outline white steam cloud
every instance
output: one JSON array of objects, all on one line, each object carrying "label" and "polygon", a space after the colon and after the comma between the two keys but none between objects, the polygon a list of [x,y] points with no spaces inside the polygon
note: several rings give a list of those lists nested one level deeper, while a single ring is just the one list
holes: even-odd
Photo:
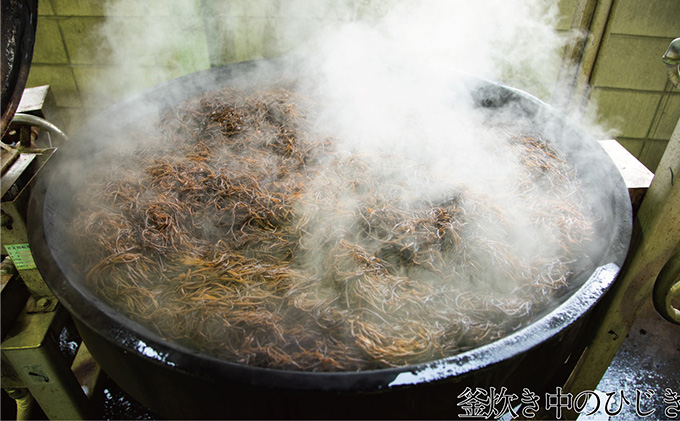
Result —
[{"label": "white steam cloud", "polygon": [[[338,140],[341,150],[358,154],[372,166],[371,171],[377,177],[388,176],[402,187],[400,201],[439,200],[461,185],[492,201],[525,229],[532,225],[526,217],[525,202],[513,202],[509,195],[527,174],[519,159],[506,143],[497,140],[505,134],[486,127],[483,116],[466,93],[464,75],[502,81],[546,98],[554,91],[563,49],[569,39],[556,31],[558,12],[555,2],[544,0],[486,0],[473,2],[462,0],[351,0],[335,1],[309,0],[258,2],[211,3],[213,9],[223,6],[230,8],[211,15],[201,12],[207,28],[222,20],[238,27],[222,33],[232,35],[245,30],[249,36],[261,36],[263,31],[272,31],[266,39],[276,45],[263,47],[248,59],[258,59],[273,51],[292,58],[300,73],[301,86],[323,104],[316,122],[319,130]],[[119,32],[121,17],[116,18],[102,28],[102,36],[107,40],[107,61],[126,62],[133,43],[146,43],[148,57],[137,57],[136,66],[121,66],[122,80],[145,80],[134,73],[147,71],[149,60],[172,65],[170,58],[179,57],[177,35],[164,33],[168,26],[155,23],[152,15],[125,26],[126,33]],[[536,243],[545,244],[543,229],[537,229],[512,240],[521,256],[536,252]],[[109,0],[106,8],[117,16],[123,15],[131,3],[120,0]],[[178,8],[196,14],[198,2],[187,0]],[[350,192],[342,192],[343,208],[354,202]],[[232,45],[235,39],[208,40]],[[256,42],[242,37],[249,45]]]},{"label": "white steam cloud", "polygon": [[[496,199],[507,207],[507,193],[517,185],[522,172],[519,161],[503,143],[498,141],[499,133],[485,127],[482,115],[474,107],[462,84],[464,75],[503,81],[539,92],[549,92],[555,83],[561,55],[566,39],[555,31],[557,9],[553,3],[544,1],[492,0],[477,2],[436,0],[420,1],[369,2],[383,6],[371,18],[348,21],[333,21],[295,51],[307,73],[303,78],[314,95],[324,103],[318,123],[322,130],[339,139],[348,151],[381,159],[391,155],[392,176],[408,186],[411,196],[407,200],[426,197],[433,198],[451,191],[456,184],[464,184],[477,192]],[[524,211],[510,208],[507,212],[520,216]],[[386,169],[390,164],[375,162],[374,166]],[[293,2],[289,7],[296,9],[302,2]],[[283,27],[282,34],[296,31]]]},{"label": "white steam cloud", "polygon": [[[456,182],[478,181],[480,186],[490,180],[508,180],[514,170],[495,140],[496,134],[481,130],[480,116],[471,108],[471,99],[463,95],[452,97],[452,92],[465,92],[457,75],[466,74],[507,83],[547,97],[555,85],[563,48],[567,39],[556,31],[557,9],[554,3],[542,0],[488,0],[477,2],[442,0],[391,0],[393,1],[343,2],[350,12],[338,13],[338,3],[315,1],[315,15],[329,18],[324,25],[293,51],[306,65],[307,74],[301,79],[310,81],[311,91],[325,103],[318,125],[343,140],[349,150],[362,153],[387,153],[408,158]],[[307,1],[284,2],[284,16],[303,15]],[[286,25],[277,29],[284,40],[300,37],[300,27]],[[373,8],[366,14],[366,4]]]},{"label": "white steam cloud", "polygon": [[[250,60],[265,57],[264,51],[278,51],[293,63],[301,92],[309,94],[320,107],[314,111],[314,130],[335,140],[335,166],[355,156],[366,169],[360,176],[389,181],[384,188],[378,183],[372,203],[346,183],[347,179],[327,180],[334,173],[345,173],[353,168],[319,170],[318,179],[309,181],[306,193],[310,209],[295,209],[306,220],[309,236],[300,241],[305,251],[321,249],[327,245],[348,255],[364,256],[345,244],[358,237],[362,217],[369,226],[373,204],[397,204],[413,214],[412,232],[418,225],[416,212],[455,207],[454,201],[470,198],[470,214],[482,215],[460,229],[491,251],[470,252],[459,266],[445,264],[442,271],[460,272],[460,284],[474,284],[473,276],[482,271],[481,288],[495,288],[502,298],[510,300],[516,288],[507,272],[521,273],[525,279],[534,276],[513,263],[532,260],[547,269],[549,279],[554,267],[572,264],[561,260],[565,247],[554,240],[564,232],[581,232],[568,226],[569,211],[558,227],[544,226],[540,218],[560,220],[553,207],[562,192],[552,192],[547,184],[527,187],[533,176],[516,145],[505,141],[523,129],[524,115],[503,114],[504,128],[489,123],[489,114],[477,107],[468,89],[470,76],[504,82],[548,99],[554,91],[566,38],[555,30],[558,14],[555,2],[544,0],[380,0],[322,0],[273,1],[256,2],[269,14],[258,21],[246,1],[230,3],[238,17],[233,22],[263,23],[275,45],[251,55]],[[303,271],[319,273],[330,266],[323,257],[307,253],[299,259]],[[166,45],[161,31],[149,43],[155,57],[171,57],[176,43]],[[106,26],[102,33],[145,41],[150,28],[116,35]],[[387,256],[395,250],[370,250],[371,241],[367,240],[368,261],[374,261],[380,252]],[[130,45],[111,40],[109,55],[120,61],[126,51],[115,51],[116,45]],[[402,260],[417,259],[407,253],[418,246],[398,244]],[[208,27],[226,15],[202,16]],[[513,262],[503,267],[501,255],[513,254]],[[127,3],[109,1],[111,11]],[[121,71],[136,71],[140,66],[121,67]],[[440,240],[446,233],[444,229],[436,233]],[[565,188],[572,192],[578,189],[571,184]],[[130,72],[123,79],[136,79]],[[517,186],[525,186],[519,196]],[[530,287],[541,288],[540,281]]]}]

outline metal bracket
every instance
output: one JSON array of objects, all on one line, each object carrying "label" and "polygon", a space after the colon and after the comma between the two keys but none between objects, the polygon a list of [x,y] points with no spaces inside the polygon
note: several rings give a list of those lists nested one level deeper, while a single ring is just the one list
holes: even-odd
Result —
[{"label": "metal bracket", "polygon": [[71,362],[60,350],[55,331],[66,322],[69,316],[60,306],[55,311],[47,312],[29,313],[26,307],[5,339],[2,343],[2,358],[3,362],[2,379],[3,387],[26,387],[49,419],[92,419],[91,406],[88,398],[71,368]]}]

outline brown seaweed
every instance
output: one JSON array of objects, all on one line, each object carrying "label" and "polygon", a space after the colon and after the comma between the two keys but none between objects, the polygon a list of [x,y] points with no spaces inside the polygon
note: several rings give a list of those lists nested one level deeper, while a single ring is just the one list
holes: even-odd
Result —
[{"label": "brown seaweed", "polygon": [[[510,135],[506,141],[519,155],[528,177],[511,193],[527,200],[533,223],[545,225],[547,236],[563,250],[560,257],[516,255],[511,244],[486,232],[486,226],[512,230],[503,208],[461,186],[438,200],[407,201],[384,194],[390,181],[375,177],[361,156],[347,156],[334,150],[334,140],[315,134],[307,118],[309,99],[283,88],[249,92],[229,88],[195,98],[168,112],[158,126],[157,142],[146,142],[134,156],[120,157],[109,171],[101,171],[79,193],[78,209],[72,224],[74,242],[82,253],[81,269],[90,288],[118,311],[167,339],[227,360],[265,367],[320,371],[348,371],[405,365],[442,358],[495,340],[524,325],[568,284],[577,250],[590,228],[574,172],[550,145],[537,135]],[[534,189],[549,184],[551,194],[531,202]],[[350,191],[357,202],[348,207],[336,193]]]}]

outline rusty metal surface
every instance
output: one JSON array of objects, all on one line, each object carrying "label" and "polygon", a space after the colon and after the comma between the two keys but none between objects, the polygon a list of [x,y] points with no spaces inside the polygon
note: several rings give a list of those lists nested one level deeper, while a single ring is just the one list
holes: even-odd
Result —
[{"label": "rusty metal surface", "polygon": [[20,102],[27,79],[33,54],[36,35],[38,0],[2,0],[2,117],[0,129],[0,136],[4,135]]}]

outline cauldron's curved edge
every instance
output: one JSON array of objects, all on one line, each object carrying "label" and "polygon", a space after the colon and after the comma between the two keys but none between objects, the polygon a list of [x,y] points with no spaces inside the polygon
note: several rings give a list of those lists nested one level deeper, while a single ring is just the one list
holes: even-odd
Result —
[{"label": "cauldron's curved edge", "polygon": [[[485,367],[529,349],[546,340],[554,333],[566,327],[579,317],[582,311],[597,301],[614,280],[624,257],[619,254],[619,261],[607,263],[597,269],[594,275],[564,303],[547,315],[528,326],[490,344],[441,360],[411,366],[367,371],[332,373],[299,372],[244,366],[201,354],[180,345],[166,343],[146,329],[138,329],[147,336],[142,338],[130,336],[126,331],[125,324],[118,320],[121,316],[111,309],[98,307],[101,303],[97,298],[86,304],[91,307],[86,311],[76,308],[71,301],[77,299],[87,301],[66,279],[52,258],[53,253],[45,238],[44,216],[45,206],[44,199],[48,181],[43,177],[38,181],[37,194],[32,197],[29,209],[31,223],[29,235],[39,269],[45,278],[51,280],[50,286],[69,312],[94,331],[106,336],[110,341],[130,352],[138,353],[149,359],[152,363],[166,365],[176,370],[186,370],[192,374],[213,377],[227,374],[235,380],[247,382],[249,386],[273,388],[280,387],[304,390],[309,388],[339,391],[356,391],[358,386],[370,390],[404,386],[433,382]],[[627,242],[630,238],[630,202],[628,208],[621,211],[622,228],[614,242],[621,241]],[[491,82],[535,102],[544,103],[521,91]],[[627,198],[620,193],[616,198],[616,205],[624,206]],[[99,316],[90,318],[94,311],[99,312]],[[249,66],[245,63],[239,66]]]}]

